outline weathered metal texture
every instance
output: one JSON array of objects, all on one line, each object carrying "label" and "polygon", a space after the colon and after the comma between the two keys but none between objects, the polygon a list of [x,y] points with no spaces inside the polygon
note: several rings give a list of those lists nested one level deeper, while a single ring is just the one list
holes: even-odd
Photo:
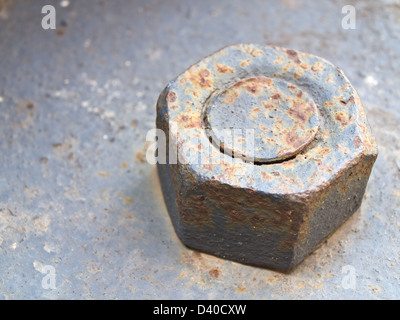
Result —
[{"label": "weathered metal texture", "polygon": [[[209,102],[204,111],[204,123],[207,134],[218,147],[222,147],[223,152],[255,162],[266,163],[286,159],[296,154],[311,142],[317,133],[319,124],[316,104],[302,90],[285,81],[260,76],[241,80],[222,92],[218,91],[214,97],[210,96]],[[245,150],[245,142],[250,143],[246,137],[246,133],[248,129],[254,130],[249,150]],[[251,151],[248,155],[246,151]]]},{"label": "weathered metal texture", "polygon": [[[177,146],[178,164],[159,164],[158,169],[166,204],[177,234],[185,245],[214,255],[243,263],[285,271],[292,269],[317,247],[319,243],[331,234],[359,208],[371,170],[377,156],[376,144],[370,132],[359,97],[341,70],[326,60],[313,55],[283,48],[250,44],[240,44],[226,47],[195,64],[168,85],[161,94],[157,106],[157,126],[167,134],[169,146]],[[221,141],[216,129],[255,129],[254,153],[249,157],[244,150]],[[209,141],[205,148],[198,141]],[[239,140],[246,140],[244,134]]]},{"label": "weathered metal texture", "polygon": [[[400,127],[398,72],[400,65],[400,7],[397,0],[352,1],[357,13],[356,30],[341,29],[341,9],[348,1],[304,1],[212,0],[196,1],[160,0],[70,1],[69,7],[61,7],[58,0],[29,0],[0,1],[0,299],[351,299],[400,299]],[[372,171],[360,209],[311,255],[289,274],[244,265],[189,249],[176,237],[159,188],[156,167],[145,163],[146,133],[155,126],[155,104],[160,92],[168,82],[192,63],[228,44],[244,42],[266,43],[298,49],[327,58],[345,71],[360,96],[379,147],[379,155]],[[57,11],[57,30],[42,30],[41,7],[52,3]],[[42,288],[45,265],[54,266],[56,273],[56,290]],[[354,287],[345,286],[351,278],[351,267],[353,271]]]}]

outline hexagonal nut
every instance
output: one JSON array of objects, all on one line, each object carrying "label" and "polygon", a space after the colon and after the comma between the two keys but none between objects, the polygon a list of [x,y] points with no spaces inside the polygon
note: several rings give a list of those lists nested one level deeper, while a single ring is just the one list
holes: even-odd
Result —
[{"label": "hexagonal nut", "polygon": [[317,56],[277,47],[248,44],[240,44],[226,47],[200,61],[169,83],[160,96],[157,105],[157,127],[165,133],[165,139],[158,139],[158,171],[166,205],[177,235],[186,246],[220,257],[246,264],[284,271],[288,271],[298,264],[352,215],[360,206],[372,168],[377,156],[377,148],[371,133],[358,95],[342,71],[331,63]]}]

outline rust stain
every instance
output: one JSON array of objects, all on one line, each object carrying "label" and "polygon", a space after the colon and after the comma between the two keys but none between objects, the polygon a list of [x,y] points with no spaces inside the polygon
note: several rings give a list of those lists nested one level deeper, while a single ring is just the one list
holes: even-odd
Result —
[{"label": "rust stain", "polygon": [[146,161],[146,157],[144,152],[142,151],[138,151],[137,153],[136,151],[135,157],[137,161],[141,163],[145,163]]},{"label": "rust stain", "polygon": [[236,288],[237,292],[242,293],[246,292],[247,290],[247,288],[243,286],[240,286]]},{"label": "rust stain", "polygon": [[215,63],[215,65],[217,72],[224,74],[229,73],[233,73],[234,71],[234,69],[230,67],[223,64],[221,64]]},{"label": "rust stain", "polygon": [[166,100],[168,103],[172,103],[176,101],[176,96],[175,92],[169,91],[166,96]]},{"label": "rust stain", "polygon": [[200,118],[193,117],[189,115],[183,114],[179,115],[176,118],[180,125],[185,128],[201,128],[202,126],[202,122]]},{"label": "rust stain", "polygon": [[209,271],[209,276],[212,278],[217,279],[220,275],[220,270],[216,268]]},{"label": "rust stain", "polygon": [[243,60],[240,64],[241,67],[244,68],[248,66],[251,60],[249,59],[245,59],[247,60]]},{"label": "rust stain", "polygon": [[360,136],[359,138],[358,136],[354,138],[354,143],[357,149],[358,148],[361,146],[361,142],[362,142],[360,138]]},{"label": "rust stain", "polygon": [[351,115],[349,118],[348,114],[345,113],[341,111],[339,111],[335,116],[335,120],[336,120],[340,123],[342,127],[349,125],[352,121]]},{"label": "rust stain", "polygon": [[105,171],[99,171],[98,174],[99,176],[104,177],[109,177],[109,172]]},{"label": "rust stain", "polygon": [[212,86],[212,81],[210,78],[210,71],[207,69],[201,69],[195,72],[194,72],[190,70],[188,72],[188,78],[190,82],[196,86],[204,89],[205,88],[211,88]]},{"label": "rust stain", "polygon": [[301,62],[296,51],[294,50],[287,50],[286,52],[289,59],[293,60],[296,64],[300,64]]},{"label": "rust stain", "polygon": [[129,197],[124,197],[123,199],[124,203],[128,204],[132,204],[133,202],[133,198]]}]

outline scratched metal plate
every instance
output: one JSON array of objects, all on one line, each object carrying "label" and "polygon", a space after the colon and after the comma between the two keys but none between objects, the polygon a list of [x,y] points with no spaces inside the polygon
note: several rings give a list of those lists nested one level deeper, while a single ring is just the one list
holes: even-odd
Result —
[{"label": "scratched metal plate", "polygon": [[[399,262],[400,258],[400,159],[399,109],[400,90],[397,83],[400,60],[400,4],[396,0],[355,2],[357,22],[355,30],[344,30],[341,25],[343,1],[217,1],[79,1],[36,1],[27,5],[25,1],[0,0],[0,297],[5,299],[32,298],[68,299],[75,298],[228,298],[276,299],[295,298],[400,298]],[[244,42],[265,43],[309,52],[327,59],[343,69],[361,98],[380,152],[372,173],[361,209],[314,253],[289,275],[247,266],[191,251],[183,246],[176,237],[161,196],[155,167],[146,163],[146,132],[155,126],[155,105],[159,94],[167,83],[190,65],[227,44]],[[55,6],[57,13],[57,30],[41,29],[41,7],[49,2]],[[53,270],[56,276],[54,290],[42,285],[46,270]],[[348,276],[352,271],[356,277],[348,289]]]}]

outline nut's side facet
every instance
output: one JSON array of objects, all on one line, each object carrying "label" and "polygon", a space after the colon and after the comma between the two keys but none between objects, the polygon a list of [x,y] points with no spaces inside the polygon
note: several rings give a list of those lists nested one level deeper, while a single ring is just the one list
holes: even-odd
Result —
[{"label": "nut's side facet", "polygon": [[[167,154],[167,164],[158,164],[158,171],[166,205],[177,234],[185,245],[214,255],[247,264],[286,271],[298,264],[359,208],[377,152],[376,144],[370,132],[359,97],[341,70],[327,61],[316,56],[282,48],[249,44],[241,44],[224,48],[194,65],[169,84],[160,95],[157,105],[157,127],[166,133],[167,150],[177,150],[177,163],[171,162]],[[251,129],[255,132],[254,153],[249,155],[244,149],[221,141],[218,129]],[[239,140],[247,142],[246,137],[239,134]],[[206,140],[206,148],[198,143]]]}]

